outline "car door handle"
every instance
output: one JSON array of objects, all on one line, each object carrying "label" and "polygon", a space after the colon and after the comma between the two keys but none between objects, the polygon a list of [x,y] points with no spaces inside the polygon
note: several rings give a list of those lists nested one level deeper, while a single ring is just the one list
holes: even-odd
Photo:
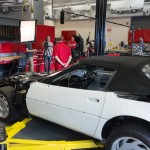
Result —
[{"label": "car door handle", "polygon": [[100,100],[95,98],[88,98],[88,102],[95,103],[99,103]]}]

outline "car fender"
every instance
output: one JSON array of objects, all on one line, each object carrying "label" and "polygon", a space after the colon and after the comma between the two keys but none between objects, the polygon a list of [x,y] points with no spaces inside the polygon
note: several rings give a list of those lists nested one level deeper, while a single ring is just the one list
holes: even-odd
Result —
[{"label": "car fender", "polygon": [[134,100],[123,98],[118,97],[117,93],[111,92],[107,92],[104,106],[100,122],[95,133],[94,137],[98,139],[102,139],[102,130],[106,122],[112,119],[120,116],[124,116],[138,118],[145,121],[150,122],[150,102],[147,102]]},{"label": "car fender", "polygon": [[108,120],[117,116],[131,116],[143,119],[144,120],[146,120],[150,122],[150,102],[147,102],[136,100],[124,98],[118,97],[120,96],[116,93],[112,92],[107,92],[104,107],[102,114],[102,118],[104,118]]}]

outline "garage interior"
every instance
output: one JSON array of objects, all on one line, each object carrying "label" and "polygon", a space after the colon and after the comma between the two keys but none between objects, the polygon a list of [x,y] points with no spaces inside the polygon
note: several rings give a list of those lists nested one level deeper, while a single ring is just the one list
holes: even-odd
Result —
[{"label": "garage interior", "polygon": [[[50,41],[53,43],[60,41],[63,36],[65,41],[69,42],[72,36],[80,38],[79,46],[73,63],[71,60],[71,66],[83,59],[95,56],[104,56],[102,55],[119,57],[126,56],[132,57],[136,53],[136,49],[139,45],[139,40],[142,36],[145,46],[144,56],[150,56],[150,5],[150,0],[24,0],[12,0],[12,2],[5,3],[0,1],[0,83],[5,77],[9,77],[15,74],[19,74],[23,72],[29,73],[30,63],[28,59],[24,62],[26,58],[26,50],[25,41],[20,42],[21,34],[21,21],[35,21],[35,33],[33,41],[31,40],[33,48],[37,50],[33,55],[34,73],[45,75],[44,56],[45,51],[43,44],[46,40],[46,36],[50,36]],[[19,126],[20,130],[16,132],[16,129],[8,131],[4,134],[11,134],[16,133],[13,137],[9,138],[16,139],[33,140],[56,142],[66,141],[69,142],[77,142],[75,148],[70,147],[70,149],[79,149],[104,150],[104,144],[96,139],[84,134],[79,133],[45,120],[31,116],[23,115],[19,121],[22,121],[26,118],[31,117],[32,119],[23,127]],[[17,123],[17,121],[9,123],[0,120],[0,139],[0,149],[5,150],[7,146],[5,142],[1,140],[1,136],[4,136],[1,130],[6,129]],[[50,72],[48,75],[56,72],[57,70],[55,66],[55,59],[53,56],[50,65]],[[88,44],[89,41],[95,41],[91,43],[93,48],[92,54],[90,54]],[[27,150],[31,145],[31,149],[35,149],[29,141],[30,145],[26,144]],[[8,135],[5,140],[9,143],[9,139]],[[63,10],[65,16],[60,16]],[[82,147],[81,145],[85,145],[85,149]],[[67,150],[67,146],[62,147]],[[50,149],[55,149],[55,147],[50,147]],[[27,10],[23,9],[27,6]],[[29,32],[26,28],[25,32]],[[137,52],[137,55],[142,55]],[[21,147],[22,150],[26,148]],[[81,40],[83,44],[80,44]],[[20,60],[21,66],[19,63]],[[87,141],[87,148],[86,146]]]},{"label": "garage interior", "polygon": [[[87,17],[81,16],[76,16],[72,14],[65,14],[65,24],[60,24],[60,12],[63,8],[66,11],[84,15],[89,16],[95,18],[96,1],[92,0],[82,1],[63,1],[59,2],[55,0],[53,2],[49,1],[34,1],[29,4],[29,12],[22,13],[21,10],[19,11],[14,10],[9,12],[6,14],[0,13],[1,21],[1,41],[5,41],[1,45],[0,49],[2,57],[12,56],[21,55],[25,50],[25,46],[19,42],[19,35],[18,31],[19,27],[19,20],[30,20],[34,15],[34,20],[37,20],[36,39],[34,44],[34,48],[38,50],[36,55],[34,57],[34,72],[44,72],[44,63],[41,59],[43,51],[43,47],[41,44],[45,39],[45,35],[49,34],[51,37],[51,41],[59,40],[63,34],[68,42],[73,34],[80,34],[83,40],[83,45],[82,52],[84,55],[88,55],[86,51],[87,50],[86,41],[90,36],[90,40],[95,40],[95,20]],[[112,9],[110,5],[117,2],[114,0],[107,2],[107,7],[106,16],[107,20],[105,30],[105,39],[106,39],[104,48],[107,54],[107,50],[123,50],[130,55],[132,47],[135,49],[139,42],[139,37],[144,37],[144,41],[148,47],[149,43],[149,16],[144,14],[144,9],[137,9],[137,12],[133,13],[129,11],[124,11],[120,14],[115,11],[117,13],[114,13],[114,8],[118,9],[123,3],[119,1],[119,6],[115,5]],[[1,76],[6,75],[11,73],[8,73],[9,65],[5,67],[1,66]],[[2,64],[10,64],[9,60],[3,62],[2,59]],[[145,7],[150,3],[146,0],[143,7]],[[130,31],[130,27],[134,27],[134,38],[132,32],[132,28]],[[125,46],[123,47],[120,46],[121,40]],[[55,69],[52,62],[52,70],[55,71]],[[25,67],[28,71],[28,63]],[[42,8],[39,11],[38,7]],[[53,8],[51,7],[53,3]],[[44,16],[42,15],[44,11]],[[114,24],[109,22],[114,22]]]}]

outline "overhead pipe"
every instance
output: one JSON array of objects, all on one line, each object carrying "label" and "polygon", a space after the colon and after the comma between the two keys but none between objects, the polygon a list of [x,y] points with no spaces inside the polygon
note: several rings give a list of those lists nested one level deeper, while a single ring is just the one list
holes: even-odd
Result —
[{"label": "overhead pipe", "polygon": [[68,13],[69,14],[73,14],[73,15],[86,17],[90,19],[94,19],[96,21],[95,26],[95,54],[96,56],[103,55],[104,55],[104,50],[106,46],[105,37],[105,27],[106,22],[121,26],[130,28],[131,31],[132,29],[132,35],[133,33],[132,40],[132,47],[133,49],[134,34],[134,30],[140,30],[140,28],[138,28],[131,26],[126,25],[114,22],[106,20],[106,12],[107,4],[107,0],[96,0],[96,18],[85,15],[75,13],[62,10],[60,14],[60,18],[62,23],[64,23],[64,21],[62,21],[62,17],[64,19],[65,17],[61,15],[63,14],[64,16],[64,12]]}]

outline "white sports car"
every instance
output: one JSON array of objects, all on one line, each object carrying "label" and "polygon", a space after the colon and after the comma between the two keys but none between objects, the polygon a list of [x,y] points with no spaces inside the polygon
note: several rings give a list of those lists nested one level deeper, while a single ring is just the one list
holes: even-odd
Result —
[{"label": "white sports car", "polygon": [[27,0],[27,2],[23,0],[0,0],[0,12],[4,14],[8,14],[10,12],[14,10],[20,10],[27,11],[29,7],[31,4],[31,2],[30,4]]},{"label": "white sports car", "polygon": [[106,150],[150,150],[150,58],[140,57],[123,56],[121,57],[102,56],[98,57],[93,57],[85,59],[63,71],[47,76],[40,74],[36,74],[32,75],[28,73],[23,74],[6,78],[1,82],[0,95],[0,119],[4,121],[12,121],[18,117],[20,111],[39,117],[87,135],[100,140],[105,141]]}]

